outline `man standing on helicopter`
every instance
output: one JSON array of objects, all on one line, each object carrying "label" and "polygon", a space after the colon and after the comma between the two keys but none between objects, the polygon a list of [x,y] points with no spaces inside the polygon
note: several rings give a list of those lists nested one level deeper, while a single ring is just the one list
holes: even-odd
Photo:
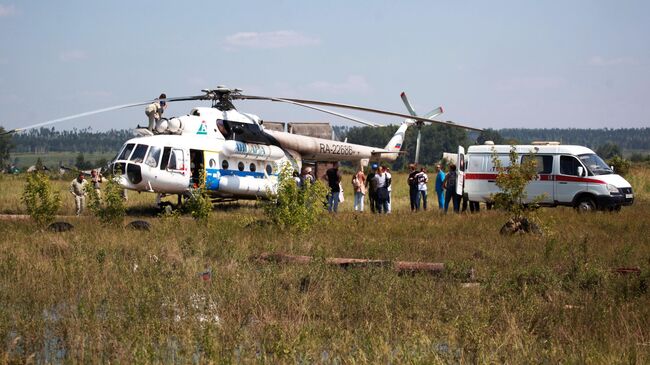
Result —
[{"label": "man standing on helicopter", "polygon": [[147,115],[149,121],[148,126],[148,130],[153,132],[155,126],[155,122],[159,120],[167,106],[165,101],[166,97],[166,93],[162,93],[155,101],[147,106],[145,110],[145,114]]}]

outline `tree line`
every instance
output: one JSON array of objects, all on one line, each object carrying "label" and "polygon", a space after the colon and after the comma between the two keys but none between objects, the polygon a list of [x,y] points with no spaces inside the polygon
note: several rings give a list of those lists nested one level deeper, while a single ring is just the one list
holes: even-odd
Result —
[{"label": "tree line", "polygon": [[94,131],[90,128],[58,131],[54,127],[50,128],[45,128],[33,129],[12,135],[13,152],[24,153],[72,152],[93,153],[116,152],[127,139],[133,138],[133,132],[130,130],[111,130],[102,132]]},{"label": "tree line", "polygon": [[[561,129],[557,128],[547,129],[487,129],[479,133],[474,132],[470,133],[460,128],[438,125],[423,125],[421,129],[421,141],[420,160],[421,164],[430,165],[440,160],[443,152],[455,152],[458,145],[466,146],[491,140],[498,144],[525,144],[537,140],[558,141],[564,144],[572,144],[583,145],[605,155],[619,155],[627,150],[645,157],[650,150],[650,128],[594,129]],[[29,153],[66,152],[88,153],[107,152],[116,152],[126,140],[133,137],[133,132],[129,130],[94,131],[90,128],[58,131],[54,128],[41,128],[0,137],[0,159],[3,165],[8,161],[10,152]],[[333,127],[337,139],[353,143],[373,146],[381,148],[385,146],[397,129],[397,124],[379,127]],[[402,150],[392,168],[401,169],[409,162],[414,161],[418,128],[413,126],[407,130]],[[0,132],[5,131],[0,126]]]}]

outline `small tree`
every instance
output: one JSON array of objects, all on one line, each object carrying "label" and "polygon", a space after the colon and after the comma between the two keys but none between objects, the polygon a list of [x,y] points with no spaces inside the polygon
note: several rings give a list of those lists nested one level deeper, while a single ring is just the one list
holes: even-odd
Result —
[{"label": "small tree", "polygon": [[326,187],[319,180],[312,184],[307,179],[302,187],[298,186],[293,176],[293,167],[288,162],[281,167],[278,179],[277,193],[271,195],[270,201],[264,207],[266,215],[276,224],[282,228],[295,229],[303,231],[307,230],[324,212],[324,204],[328,192]]},{"label": "small tree", "polygon": [[204,175],[202,171],[199,177],[200,185],[197,187],[191,190],[190,195],[191,193],[190,199],[186,202],[184,207],[186,211],[190,212],[190,213],[194,219],[204,224],[207,224],[208,217],[213,208],[213,205],[207,192]]},{"label": "small tree", "polygon": [[35,167],[37,171],[41,171],[45,170],[44,165],[41,158],[39,157],[38,156],[36,163],[35,162]]},{"label": "small tree", "polygon": [[4,167],[10,160],[10,152],[14,146],[12,142],[12,137],[8,134],[3,134],[6,132],[4,128],[0,126],[0,167]]},{"label": "small tree", "polygon": [[61,202],[59,193],[53,191],[50,182],[49,177],[41,171],[27,175],[27,180],[20,200],[25,204],[28,213],[39,226],[43,227],[54,221],[55,215],[60,207]]},{"label": "small tree", "polygon": [[528,217],[531,210],[536,208],[540,197],[536,197],[532,202],[525,203],[527,197],[526,188],[529,182],[537,176],[537,163],[533,153],[531,151],[530,157],[519,163],[519,155],[517,154],[515,146],[512,146],[509,155],[510,166],[503,166],[497,155],[494,151],[492,158],[493,163],[497,172],[496,184],[502,191],[494,195],[493,198],[497,207],[504,209],[512,214],[515,221],[519,221]]},{"label": "small tree", "polygon": [[104,185],[103,192],[101,197],[91,184],[86,184],[86,190],[89,200],[88,209],[104,224],[121,224],[126,214],[126,209],[122,195],[122,187],[113,179],[109,178]]},{"label": "small tree", "polygon": [[626,176],[629,172],[631,165],[630,161],[623,158],[619,156],[615,156],[607,160],[607,164],[613,167],[615,173],[616,173],[622,176]]}]

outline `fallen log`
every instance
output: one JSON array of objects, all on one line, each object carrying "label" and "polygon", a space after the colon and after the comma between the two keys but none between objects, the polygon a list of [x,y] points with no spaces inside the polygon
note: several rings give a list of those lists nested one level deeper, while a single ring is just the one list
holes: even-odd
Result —
[{"label": "fallen log", "polygon": [[615,268],[611,269],[612,274],[613,273],[617,273],[623,275],[627,275],[631,274],[640,275],[641,273],[641,269],[637,267],[621,267],[619,268]]},{"label": "fallen log", "polygon": [[[393,267],[394,270],[400,273],[414,273],[419,272],[436,273],[442,273],[444,270],[444,263],[411,262],[405,261],[398,261],[392,262],[388,260],[354,259],[356,258],[326,258],[325,263],[343,268],[362,267]],[[314,261],[313,257],[309,256],[291,255],[283,253],[263,253],[259,255],[251,257],[252,261],[263,262],[303,264],[308,264]]]}]

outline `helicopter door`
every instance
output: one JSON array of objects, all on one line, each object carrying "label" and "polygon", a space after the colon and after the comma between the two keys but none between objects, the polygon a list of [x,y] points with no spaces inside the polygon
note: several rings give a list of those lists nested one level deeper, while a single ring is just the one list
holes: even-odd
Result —
[{"label": "helicopter door", "polygon": [[191,179],[193,186],[197,187],[201,186],[203,182],[199,180],[201,180],[201,174],[203,174],[203,179],[205,179],[204,162],[204,153],[202,150],[198,150],[190,149],[190,171]]},{"label": "helicopter door", "polygon": [[164,147],[160,167],[159,175],[157,179],[154,188],[155,191],[161,193],[177,194],[186,191],[189,184],[189,174],[186,170],[185,159],[185,152],[181,149],[174,149],[170,147]]}]

